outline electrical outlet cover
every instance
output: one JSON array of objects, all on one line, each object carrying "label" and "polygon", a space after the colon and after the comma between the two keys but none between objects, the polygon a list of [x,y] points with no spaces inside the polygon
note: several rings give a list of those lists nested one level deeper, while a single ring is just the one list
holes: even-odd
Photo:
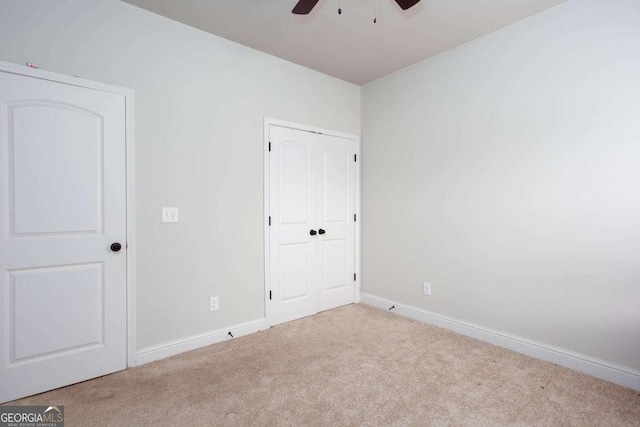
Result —
[{"label": "electrical outlet cover", "polygon": [[429,296],[431,296],[431,284],[426,282],[424,282],[423,285],[423,294]]}]

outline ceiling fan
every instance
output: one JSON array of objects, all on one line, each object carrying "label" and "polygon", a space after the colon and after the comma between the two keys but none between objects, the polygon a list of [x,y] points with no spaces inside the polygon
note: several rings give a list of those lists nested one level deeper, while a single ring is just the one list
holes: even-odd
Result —
[{"label": "ceiling fan", "polygon": [[[292,11],[293,14],[297,14],[304,15],[309,14],[318,2],[320,0],[299,0],[298,2]],[[407,10],[419,2],[421,0],[394,0],[403,10]]]}]

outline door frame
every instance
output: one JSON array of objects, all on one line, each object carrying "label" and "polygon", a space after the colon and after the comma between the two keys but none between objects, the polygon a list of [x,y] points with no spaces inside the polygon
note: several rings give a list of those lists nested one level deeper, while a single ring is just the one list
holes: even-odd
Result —
[{"label": "door frame", "polygon": [[135,270],[136,264],[135,225],[135,169],[134,90],[66,75],[7,62],[0,61],[0,72],[5,72],[94,90],[123,95],[125,100],[125,130],[126,186],[126,291],[127,299],[126,303],[127,319],[127,367],[136,366],[136,274]]},{"label": "door frame", "polygon": [[354,303],[360,303],[361,297],[361,206],[361,175],[360,136],[356,135],[288,121],[268,117],[264,117],[263,142],[264,176],[264,193],[263,197],[264,209],[263,227],[264,255],[264,304],[266,328],[272,327],[269,299],[270,279],[270,235],[269,231],[270,201],[270,188],[269,129],[271,125],[320,134],[351,140],[355,141],[357,161],[355,163],[355,211],[357,220],[355,226],[355,267],[356,277],[354,289]]}]

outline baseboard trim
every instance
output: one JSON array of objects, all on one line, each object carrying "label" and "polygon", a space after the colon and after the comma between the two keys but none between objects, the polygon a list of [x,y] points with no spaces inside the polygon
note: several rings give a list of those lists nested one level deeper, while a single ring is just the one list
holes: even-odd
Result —
[{"label": "baseboard trim", "polygon": [[543,343],[484,327],[479,325],[429,311],[421,308],[414,307],[373,295],[362,293],[361,298],[362,303],[379,308],[387,309],[394,305],[393,313],[394,313],[445,329],[536,358],[562,366],[626,387],[640,391],[640,372],[627,367],[618,365]]},{"label": "baseboard trim", "polygon": [[234,338],[251,334],[266,329],[266,323],[264,318],[256,320],[188,337],[183,339],[173,341],[163,344],[145,348],[138,351],[135,358],[135,366],[137,366],[176,355],[188,351],[193,350],[228,340],[233,338],[228,335],[230,331]]}]

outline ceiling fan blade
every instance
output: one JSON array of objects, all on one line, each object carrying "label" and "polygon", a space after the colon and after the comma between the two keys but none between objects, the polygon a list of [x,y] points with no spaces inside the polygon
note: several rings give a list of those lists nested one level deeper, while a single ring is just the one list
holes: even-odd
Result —
[{"label": "ceiling fan blade", "polygon": [[404,10],[406,10],[412,7],[417,4],[420,0],[395,0],[398,5]]},{"label": "ceiling fan blade", "polygon": [[299,1],[293,9],[291,13],[296,14],[304,15],[309,14],[318,2],[320,0],[299,0]]}]

